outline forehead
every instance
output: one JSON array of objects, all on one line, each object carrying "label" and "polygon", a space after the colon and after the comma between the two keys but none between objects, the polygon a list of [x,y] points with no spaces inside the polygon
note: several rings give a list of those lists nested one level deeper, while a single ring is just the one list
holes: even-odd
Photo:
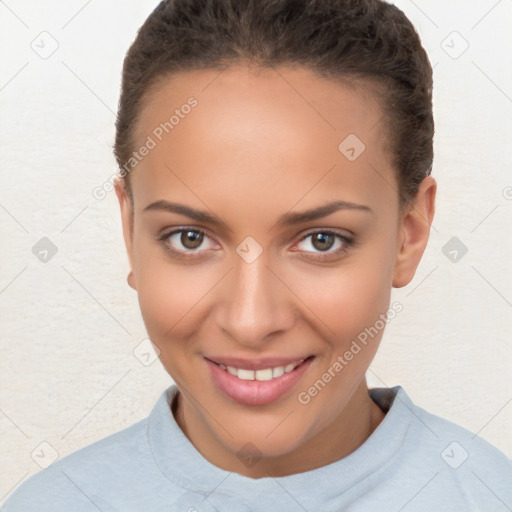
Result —
[{"label": "forehead", "polygon": [[307,185],[311,186],[320,179],[319,190],[339,187],[363,195],[383,189],[383,178],[392,181],[394,173],[389,164],[389,157],[384,150],[383,113],[377,97],[366,84],[359,82],[348,84],[326,79],[306,68],[253,68],[242,66],[220,70],[210,69],[179,72],[161,81],[144,100],[136,130],[136,148],[150,139],[152,148],[136,167],[131,177],[135,196],[139,198],[140,207],[166,190],[176,189],[177,182],[210,195],[215,190],[217,195],[227,188],[231,194],[238,184],[241,194],[269,194],[269,185],[281,191],[281,196],[299,197]]},{"label": "forehead", "polygon": [[[281,130],[279,120],[302,120],[298,127],[308,125],[314,130],[318,128],[340,135],[348,129],[358,130],[362,133],[371,128],[382,118],[382,110],[376,96],[377,87],[369,80],[342,79],[338,80],[324,78],[312,70],[302,67],[288,67],[268,68],[245,66],[234,66],[223,70],[213,69],[182,71],[161,77],[149,90],[144,99],[136,132],[140,136],[145,135],[159,119],[168,120],[174,109],[179,109],[191,96],[197,100],[202,119],[206,121],[228,116],[239,123],[239,128],[248,127],[252,131],[259,126],[261,135]],[[250,113],[250,124],[242,122]]]}]

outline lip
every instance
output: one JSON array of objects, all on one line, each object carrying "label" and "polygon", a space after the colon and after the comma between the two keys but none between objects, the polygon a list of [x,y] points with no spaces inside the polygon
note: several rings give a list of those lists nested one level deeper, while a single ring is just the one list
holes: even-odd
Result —
[{"label": "lip", "polygon": [[[204,359],[209,368],[212,379],[217,388],[227,396],[240,404],[249,405],[263,405],[271,403],[282,397],[294,388],[302,378],[313,362],[315,356],[306,356],[306,358],[281,358],[249,361],[235,358],[218,358],[223,360],[214,362],[208,358]],[[216,362],[243,369],[262,369],[294,363],[302,359],[306,359],[300,365],[290,372],[276,378],[267,381],[247,380],[242,380],[222,369]],[[236,366],[241,363],[246,363],[246,366]],[[228,361],[234,364],[227,364],[222,361]]]}]

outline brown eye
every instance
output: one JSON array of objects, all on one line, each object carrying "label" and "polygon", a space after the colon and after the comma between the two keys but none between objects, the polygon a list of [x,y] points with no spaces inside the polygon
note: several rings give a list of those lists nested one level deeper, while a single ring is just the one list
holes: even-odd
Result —
[{"label": "brown eye", "polygon": [[180,236],[180,241],[185,248],[190,249],[195,249],[200,246],[203,241],[204,234],[196,231],[182,231],[181,238]]},{"label": "brown eye", "polygon": [[197,257],[201,255],[205,255],[210,249],[215,249],[220,247],[208,236],[208,234],[201,229],[181,228],[168,233],[164,233],[157,238],[165,249],[170,252],[173,257]]},{"label": "brown eye", "polygon": [[321,251],[325,251],[330,249],[334,244],[335,238],[332,234],[319,232],[314,234],[313,234],[311,240],[313,247]]},{"label": "brown eye", "polygon": [[307,257],[313,260],[322,261],[327,260],[331,260],[342,257],[345,253],[353,245],[354,240],[341,233],[327,229],[311,232],[302,238],[298,245],[298,249]]}]

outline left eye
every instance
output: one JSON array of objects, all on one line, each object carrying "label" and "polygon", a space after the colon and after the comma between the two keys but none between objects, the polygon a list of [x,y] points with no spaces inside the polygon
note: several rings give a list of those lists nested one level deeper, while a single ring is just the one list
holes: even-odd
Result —
[{"label": "left eye", "polygon": [[349,238],[333,231],[317,231],[319,232],[310,233],[303,238],[299,244],[304,244],[305,247],[299,250],[304,250],[308,252],[317,252],[324,253],[328,252],[330,254],[337,253],[344,250],[352,242]]},{"label": "left eye", "polygon": [[162,236],[162,239],[171,250],[182,252],[199,252],[195,250],[201,248],[206,249],[215,247],[214,243],[210,241],[210,246],[204,247],[204,242],[209,239],[205,232],[194,229],[180,229],[166,234]]}]

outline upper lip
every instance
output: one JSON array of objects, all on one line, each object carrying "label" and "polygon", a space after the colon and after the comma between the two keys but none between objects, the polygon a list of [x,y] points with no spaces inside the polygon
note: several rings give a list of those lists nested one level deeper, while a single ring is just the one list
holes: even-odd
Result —
[{"label": "upper lip", "polygon": [[213,356],[204,357],[208,360],[215,363],[233,367],[238,369],[257,370],[279,367],[280,366],[286,366],[289,364],[299,363],[312,355],[303,355],[305,356],[289,357],[278,357],[258,358],[250,359],[233,357]]}]

